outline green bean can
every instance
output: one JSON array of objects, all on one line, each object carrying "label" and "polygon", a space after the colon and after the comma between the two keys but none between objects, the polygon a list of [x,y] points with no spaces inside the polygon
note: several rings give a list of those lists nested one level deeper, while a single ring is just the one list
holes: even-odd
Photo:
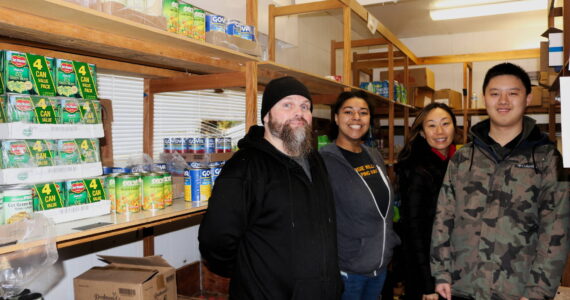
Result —
[{"label": "green bean can", "polygon": [[0,190],[0,225],[3,225],[4,223],[4,208],[3,210],[4,195],[2,190]]},{"label": "green bean can", "polygon": [[6,85],[6,92],[10,93],[29,94],[33,93],[33,87],[32,78],[28,61],[26,57],[26,53],[13,51],[5,51],[4,69],[4,73]]},{"label": "green bean can", "polygon": [[143,197],[142,210],[155,210],[164,208],[164,179],[162,174],[158,173],[144,173],[142,177],[143,191]]},{"label": "green bean can", "polygon": [[164,191],[163,190],[164,198],[164,206],[167,207],[172,205],[173,201],[173,193],[172,180],[172,176],[169,172],[165,172],[163,173]]},{"label": "green bean can", "polygon": [[34,165],[32,155],[30,150],[25,140],[1,140],[2,148],[3,166],[6,168],[20,168],[33,167]]},{"label": "green bean can", "polygon": [[117,213],[133,213],[141,211],[141,183],[140,174],[135,173],[133,174],[123,174],[118,176],[115,183],[116,187],[116,206],[115,208]]},{"label": "green bean can", "polygon": [[80,164],[81,160],[79,149],[77,143],[73,140],[57,140],[57,147],[58,165],[65,165]]},{"label": "green bean can", "polygon": [[66,207],[71,206],[84,204],[88,203],[88,193],[85,184],[84,180],[69,180],[65,182],[65,192],[66,190],[65,205]]},{"label": "green bean can", "polygon": [[32,217],[33,209],[32,190],[29,186],[23,185],[14,185],[12,186],[6,186],[3,191],[3,204],[4,220],[6,224],[11,224],[28,219]]},{"label": "green bean can", "polygon": [[59,113],[59,119],[62,124],[76,124],[81,123],[82,119],[80,108],[80,104],[78,99],[70,98],[60,98]]},{"label": "green bean can", "polygon": [[55,64],[56,64],[55,69],[55,81],[57,93],[58,96],[71,97],[79,98],[79,90],[77,82],[77,77],[73,65],[73,61],[69,60],[61,59],[56,59]]},{"label": "green bean can", "polygon": [[192,35],[194,39],[202,41],[205,41],[205,12],[201,9],[195,8],[193,18]]},{"label": "green bean can", "polygon": [[14,122],[33,123],[36,121],[33,102],[30,96],[28,95],[8,94],[7,112],[8,122]]}]

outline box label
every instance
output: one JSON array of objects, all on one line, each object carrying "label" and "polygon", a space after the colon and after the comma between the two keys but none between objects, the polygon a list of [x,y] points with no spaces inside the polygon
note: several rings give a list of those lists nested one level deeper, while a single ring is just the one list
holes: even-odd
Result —
[{"label": "box label", "polygon": [[44,56],[30,54],[26,52],[26,57],[28,64],[30,68],[31,75],[33,82],[33,86],[36,93],[41,96],[56,96],[56,92],[54,82],[50,68]]},{"label": "box label", "polygon": [[96,202],[103,200],[106,200],[106,193],[103,184],[102,180],[99,178],[92,178],[90,179],[86,179],[84,180],[85,184],[88,194],[89,203]]},{"label": "box label", "polygon": [[53,157],[52,148],[54,147],[52,143],[45,140],[26,140],[27,145],[30,150],[30,154],[38,167],[51,166],[55,165],[53,161]]},{"label": "box label", "polygon": [[79,87],[79,91],[82,99],[87,99],[94,100],[98,99],[98,94],[97,90],[90,67],[87,63],[73,61],[73,66],[75,73],[77,77],[77,83]]},{"label": "box label", "polygon": [[55,102],[50,99],[46,97],[38,96],[33,96],[31,97],[37,122],[37,123],[44,124],[57,124],[56,117],[56,113],[54,107]]},{"label": "box label", "polygon": [[47,183],[43,184],[35,185],[34,188],[39,201],[39,208],[42,210],[46,210],[55,208],[59,208],[63,207],[63,202],[60,193],[58,189],[54,183]]}]

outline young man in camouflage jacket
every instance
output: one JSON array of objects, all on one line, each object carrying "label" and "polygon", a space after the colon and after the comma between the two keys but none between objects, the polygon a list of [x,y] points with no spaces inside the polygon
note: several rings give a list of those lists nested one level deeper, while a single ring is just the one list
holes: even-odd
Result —
[{"label": "young man in camouflage jacket", "polygon": [[431,269],[436,281],[436,292],[448,299],[477,299],[549,299],[555,296],[569,251],[570,211],[569,188],[567,179],[563,179],[560,154],[546,136],[540,132],[533,119],[524,116],[524,112],[532,97],[529,77],[521,68],[509,63],[503,63],[491,68],[484,79],[483,90],[487,112],[490,118],[477,124],[471,129],[472,141],[459,150],[451,160],[440,192],[432,236]]}]

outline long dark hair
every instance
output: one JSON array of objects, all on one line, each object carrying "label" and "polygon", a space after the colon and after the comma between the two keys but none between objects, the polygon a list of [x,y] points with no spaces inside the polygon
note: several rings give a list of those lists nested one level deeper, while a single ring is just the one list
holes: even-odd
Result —
[{"label": "long dark hair", "polygon": [[418,137],[423,138],[420,134],[423,129],[423,123],[428,114],[433,110],[439,108],[445,110],[451,117],[455,132],[453,143],[457,141],[459,136],[456,118],[451,108],[443,103],[433,102],[424,107],[418,114],[411,127],[409,134],[407,138],[403,149],[399,153],[398,158],[398,162],[404,161],[410,157],[412,152],[412,146]]},{"label": "long dark hair", "polygon": [[370,114],[370,126],[372,126],[373,122],[374,107],[368,98],[367,93],[360,91],[349,92],[344,92],[340,93],[335,103],[332,108],[333,114],[330,127],[328,134],[329,139],[332,141],[336,139],[339,133],[339,128],[334,119],[334,115],[337,115],[344,102],[352,98],[359,98],[365,101],[368,107]]}]

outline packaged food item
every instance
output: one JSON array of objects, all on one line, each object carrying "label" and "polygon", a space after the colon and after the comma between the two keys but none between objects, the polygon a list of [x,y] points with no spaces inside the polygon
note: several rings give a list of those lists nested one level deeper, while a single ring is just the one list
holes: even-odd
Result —
[{"label": "packaged food item", "polygon": [[64,203],[61,191],[61,182],[56,183],[52,182],[37,184],[33,186],[33,210],[36,211],[47,210],[51,209],[64,207]]},{"label": "packaged food item", "polygon": [[224,153],[225,142],[225,138],[223,137],[217,137],[215,141],[216,145],[216,148],[215,146],[216,153]]},{"label": "packaged food item", "polygon": [[57,95],[60,96],[76,98],[79,97],[79,90],[77,82],[77,77],[73,65],[73,61],[58,58],[56,61],[56,71],[55,69],[56,77],[56,87]]},{"label": "packaged food item", "polygon": [[162,173],[143,173],[142,177],[143,193],[143,197],[142,210],[155,210],[164,208],[164,181]]},{"label": "packaged food item", "polygon": [[81,163],[81,157],[78,146],[75,140],[71,139],[72,140],[57,140],[57,159],[56,161],[58,165],[68,165],[77,164]]},{"label": "packaged food item", "polygon": [[106,176],[105,180],[105,184],[104,184],[107,197],[111,202],[111,212],[115,212],[116,210],[116,179],[119,174],[117,173],[111,173]]},{"label": "packaged food item", "polygon": [[84,179],[85,184],[88,195],[88,203],[96,202],[107,199],[106,191],[104,187],[105,181],[105,176],[101,176],[97,177]]},{"label": "packaged food item", "polygon": [[25,140],[31,156],[34,162],[36,167],[54,166],[55,164],[54,160],[55,146],[52,140]]},{"label": "packaged food item", "polygon": [[211,195],[211,172],[210,168],[191,168],[184,171],[184,180],[185,184],[184,189],[185,201],[207,201]]},{"label": "packaged food item", "polygon": [[215,183],[215,181],[219,175],[222,169],[223,165],[223,163],[218,161],[219,162],[213,162],[209,163],[209,167],[211,172],[211,181],[212,187]]},{"label": "packaged food item", "polygon": [[179,5],[179,9],[178,22],[179,20],[178,33],[188,37],[192,37],[192,30],[194,14],[194,10],[193,5],[182,2]]},{"label": "packaged food item", "polygon": [[85,99],[94,100],[98,99],[98,93],[95,82],[94,76],[91,72],[91,67],[87,63],[76,61],[72,61],[72,65],[76,76],[77,87],[79,92],[79,97]]},{"label": "packaged food item", "polygon": [[169,32],[176,33],[180,30],[178,30],[179,20],[178,21],[179,15],[179,1],[177,0],[163,0],[163,14],[167,19],[167,31]]},{"label": "packaged food item", "polygon": [[232,141],[231,137],[225,137],[224,140],[224,152],[227,153],[231,152],[232,150]]},{"label": "packaged food item", "polygon": [[240,24],[241,24],[239,20],[228,20],[226,25],[226,29],[225,31],[227,35],[231,36],[235,36],[239,37],[239,28]]},{"label": "packaged food item", "polygon": [[25,140],[1,140],[2,148],[3,168],[23,168],[34,167],[35,165],[32,155],[28,146]]},{"label": "packaged food item", "polygon": [[33,85],[30,70],[26,56],[24,52],[11,51],[5,51],[4,68],[4,73],[6,85],[6,93],[33,94]]},{"label": "packaged food item", "polygon": [[169,172],[165,172],[161,174],[163,174],[163,178],[164,190],[163,189],[164,205],[166,207],[171,206],[173,202],[173,191],[172,180],[172,176]]},{"label": "packaged food item", "polygon": [[115,183],[116,189],[116,204],[115,208],[117,213],[130,213],[139,212],[141,209],[141,182],[140,175],[136,173],[132,174],[125,174],[119,175],[116,179]]},{"label": "packaged food item", "polygon": [[59,117],[61,124],[78,124],[82,122],[82,118],[79,99],[73,98],[63,98],[63,97],[59,99],[60,103],[60,108]]},{"label": "packaged food item", "polygon": [[[7,113],[6,106],[7,108],[6,98],[4,95],[0,95],[0,123],[7,123],[8,121]],[[0,72],[1,73],[1,70]],[[1,81],[1,78],[0,79]],[[1,75],[0,76],[1,77]]]},{"label": "packaged food item", "polygon": [[205,153],[215,153],[216,147],[215,137],[206,137],[205,140]]},{"label": "packaged food item", "polygon": [[200,41],[205,41],[205,14],[203,10],[202,9],[194,8],[194,14],[192,31],[193,35],[193,38]]},{"label": "packaged food item", "polygon": [[163,152],[166,153],[173,153],[173,147],[172,138],[168,137],[167,137],[163,139]]},{"label": "packaged food item", "polygon": [[82,118],[81,123],[86,124],[101,124],[101,108],[99,100],[88,100],[80,99],[79,102],[80,114]]},{"label": "packaged food item", "polygon": [[24,185],[10,185],[8,186],[3,186],[3,205],[4,219],[6,224],[12,224],[32,217],[33,209],[32,190],[30,186]]},{"label": "packaged food item", "polygon": [[57,124],[59,120],[59,101],[53,98],[44,96],[30,96],[33,104],[35,116],[35,121],[40,124]]},{"label": "packaged food item", "polygon": [[76,205],[87,204],[88,202],[88,194],[84,180],[69,180],[65,182],[65,201],[64,205],[67,207]]},{"label": "packaged food item", "polygon": [[195,141],[195,139],[191,137],[187,138],[184,138],[184,152],[187,153],[194,153]]},{"label": "packaged food item", "polygon": [[35,123],[36,119],[35,118],[34,105],[30,95],[16,94],[8,94],[7,107],[7,116],[8,122]]},{"label": "packaged food item", "polygon": [[255,27],[253,26],[242,24],[239,27],[239,37],[245,40],[251,41],[255,41]]},{"label": "packaged food item", "polygon": [[81,162],[86,163],[92,163],[100,161],[100,156],[99,139],[76,139],[75,142],[78,146]]},{"label": "packaged food item", "polygon": [[4,70],[5,62],[5,50],[0,50],[0,94],[5,94],[6,90],[5,89],[4,77],[5,68]]},{"label": "packaged food item", "polygon": [[0,189],[0,225],[3,225],[5,223],[4,220],[4,215],[3,200],[4,202],[3,190]]},{"label": "packaged food item", "polygon": [[31,54],[26,52],[26,57],[30,71],[34,93],[34,94],[42,96],[56,96],[56,91],[54,83],[54,78],[48,62],[46,57],[39,55]]},{"label": "packaged food item", "polygon": [[226,22],[225,17],[218,15],[210,14],[206,14],[205,21],[205,32],[217,31],[220,32],[226,32]]}]

